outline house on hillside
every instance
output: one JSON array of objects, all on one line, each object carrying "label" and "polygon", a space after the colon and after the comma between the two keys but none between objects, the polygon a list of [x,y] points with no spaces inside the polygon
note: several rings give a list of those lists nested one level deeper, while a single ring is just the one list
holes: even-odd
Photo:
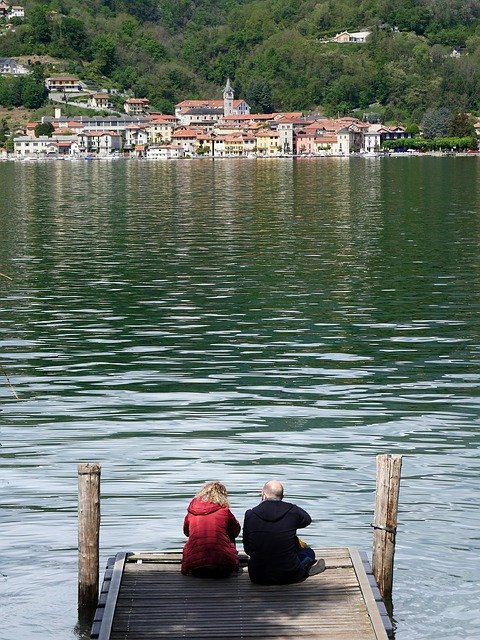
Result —
[{"label": "house on hillside", "polygon": [[29,67],[18,63],[12,58],[0,58],[0,74],[5,75],[16,75],[14,76],[22,75],[26,75],[30,73]]},{"label": "house on hillside", "polygon": [[11,18],[18,18],[23,19],[25,16],[25,11],[23,6],[17,5],[11,5],[8,12],[8,16],[11,20]]},{"label": "house on hillside", "polygon": [[85,88],[85,84],[80,81],[77,77],[70,75],[61,75],[57,76],[53,76],[46,78],[45,83],[47,90],[51,92],[81,92]]},{"label": "house on hillside", "polygon": [[343,31],[332,38],[332,42],[343,43],[365,43],[367,39],[371,32],[369,31],[365,31],[353,32]]},{"label": "house on hillside", "polygon": [[4,18],[7,17],[8,9],[9,11],[9,6],[5,3],[4,2],[0,2],[0,18]]},{"label": "house on hillside", "polygon": [[125,101],[124,106],[125,112],[129,115],[139,115],[143,114],[148,113],[150,106],[150,101],[146,98],[130,98]]},{"label": "house on hillside", "polygon": [[111,108],[111,104],[109,99],[109,95],[104,93],[97,93],[90,96],[87,102],[87,106],[94,108],[106,109]]}]

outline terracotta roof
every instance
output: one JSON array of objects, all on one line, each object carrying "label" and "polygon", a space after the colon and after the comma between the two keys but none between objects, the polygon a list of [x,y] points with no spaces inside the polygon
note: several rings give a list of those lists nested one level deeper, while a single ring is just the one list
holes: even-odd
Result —
[{"label": "terracotta roof", "polygon": [[147,104],[149,103],[149,99],[143,98],[128,98],[126,101],[127,104]]},{"label": "terracotta roof", "polygon": [[284,124],[297,124],[302,125],[304,124],[304,120],[300,117],[283,117],[277,120],[276,119],[277,125]]},{"label": "terracotta roof", "polygon": [[154,122],[170,124],[173,124],[177,122],[177,118],[175,116],[167,115],[151,114],[150,116],[150,120]]},{"label": "terracotta roof", "polygon": [[303,117],[303,113],[301,112],[291,112],[287,113],[281,113],[275,114],[275,118],[274,119],[278,122],[295,122],[299,120],[302,121]]},{"label": "terracotta roof", "polygon": [[263,130],[259,131],[256,135],[256,137],[279,137],[280,134],[276,131],[269,129],[267,130]]},{"label": "terracotta roof", "polygon": [[115,136],[119,137],[121,134],[116,132],[110,131],[104,131],[98,130],[100,131],[85,131],[80,134],[81,135],[91,137],[99,137],[108,135],[111,136]]},{"label": "terracotta roof", "polygon": [[[222,99],[216,99],[212,100],[185,100],[175,105],[176,108],[206,107],[223,107],[224,103]],[[240,104],[244,102],[244,100],[233,100],[233,106],[236,107],[240,106]]]},{"label": "terracotta roof", "polygon": [[69,75],[62,75],[64,76],[58,75],[60,76],[52,76],[47,78],[47,81],[61,81],[59,80],[68,81],[66,80],[77,82],[78,84],[79,80],[77,77]]},{"label": "terracotta roof", "polygon": [[240,114],[236,115],[226,115],[221,119],[225,121],[236,120],[234,121],[243,120],[250,120],[252,119],[252,115],[244,114]]},{"label": "terracotta roof", "polygon": [[197,136],[197,132],[192,129],[186,129],[184,130],[179,130],[174,132],[172,137],[179,138],[196,138]]}]

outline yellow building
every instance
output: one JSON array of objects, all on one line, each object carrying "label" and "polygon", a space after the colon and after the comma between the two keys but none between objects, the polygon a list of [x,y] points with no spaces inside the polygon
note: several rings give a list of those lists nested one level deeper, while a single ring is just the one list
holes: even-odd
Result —
[{"label": "yellow building", "polygon": [[276,155],[281,152],[280,141],[280,135],[278,132],[271,129],[264,129],[255,133],[257,153],[260,155],[271,156]]}]

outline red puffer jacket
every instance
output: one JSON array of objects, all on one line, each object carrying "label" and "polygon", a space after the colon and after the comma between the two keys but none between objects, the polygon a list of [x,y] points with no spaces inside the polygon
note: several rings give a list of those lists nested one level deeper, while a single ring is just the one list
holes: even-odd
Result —
[{"label": "red puffer jacket", "polygon": [[235,544],[235,537],[239,534],[241,527],[239,523],[228,507],[223,507],[218,504],[200,499],[195,497],[188,507],[188,511],[184,521],[183,531],[188,538],[183,550],[182,564],[181,571],[185,574],[200,567],[213,566],[234,570],[238,569],[239,564],[238,555]]}]

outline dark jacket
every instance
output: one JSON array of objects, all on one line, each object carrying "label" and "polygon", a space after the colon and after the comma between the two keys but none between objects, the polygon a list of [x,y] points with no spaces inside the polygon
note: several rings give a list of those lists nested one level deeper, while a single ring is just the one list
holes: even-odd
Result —
[{"label": "dark jacket", "polygon": [[297,552],[298,545],[297,541],[296,530],[307,526],[312,522],[309,514],[298,506],[284,501],[267,499],[263,501],[254,508],[246,512],[243,527],[243,543],[245,551],[249,556],[248,569],[251,581],[260,584],[282,584],[298,582],[305,578],[305,570],[300,563]]},{"label": "dark jacket", "polygon": [[223,507],[216,503],[194,498],[188,507],[188,511],[184,521],[183,531],[188,538],[183,550],[181,571],[186,574],[194,569],[205,567],[220,567],[234,571],[239,567],[238,555],[235,544],[235,537],[240,533],[240,524],[227,506]]}]

